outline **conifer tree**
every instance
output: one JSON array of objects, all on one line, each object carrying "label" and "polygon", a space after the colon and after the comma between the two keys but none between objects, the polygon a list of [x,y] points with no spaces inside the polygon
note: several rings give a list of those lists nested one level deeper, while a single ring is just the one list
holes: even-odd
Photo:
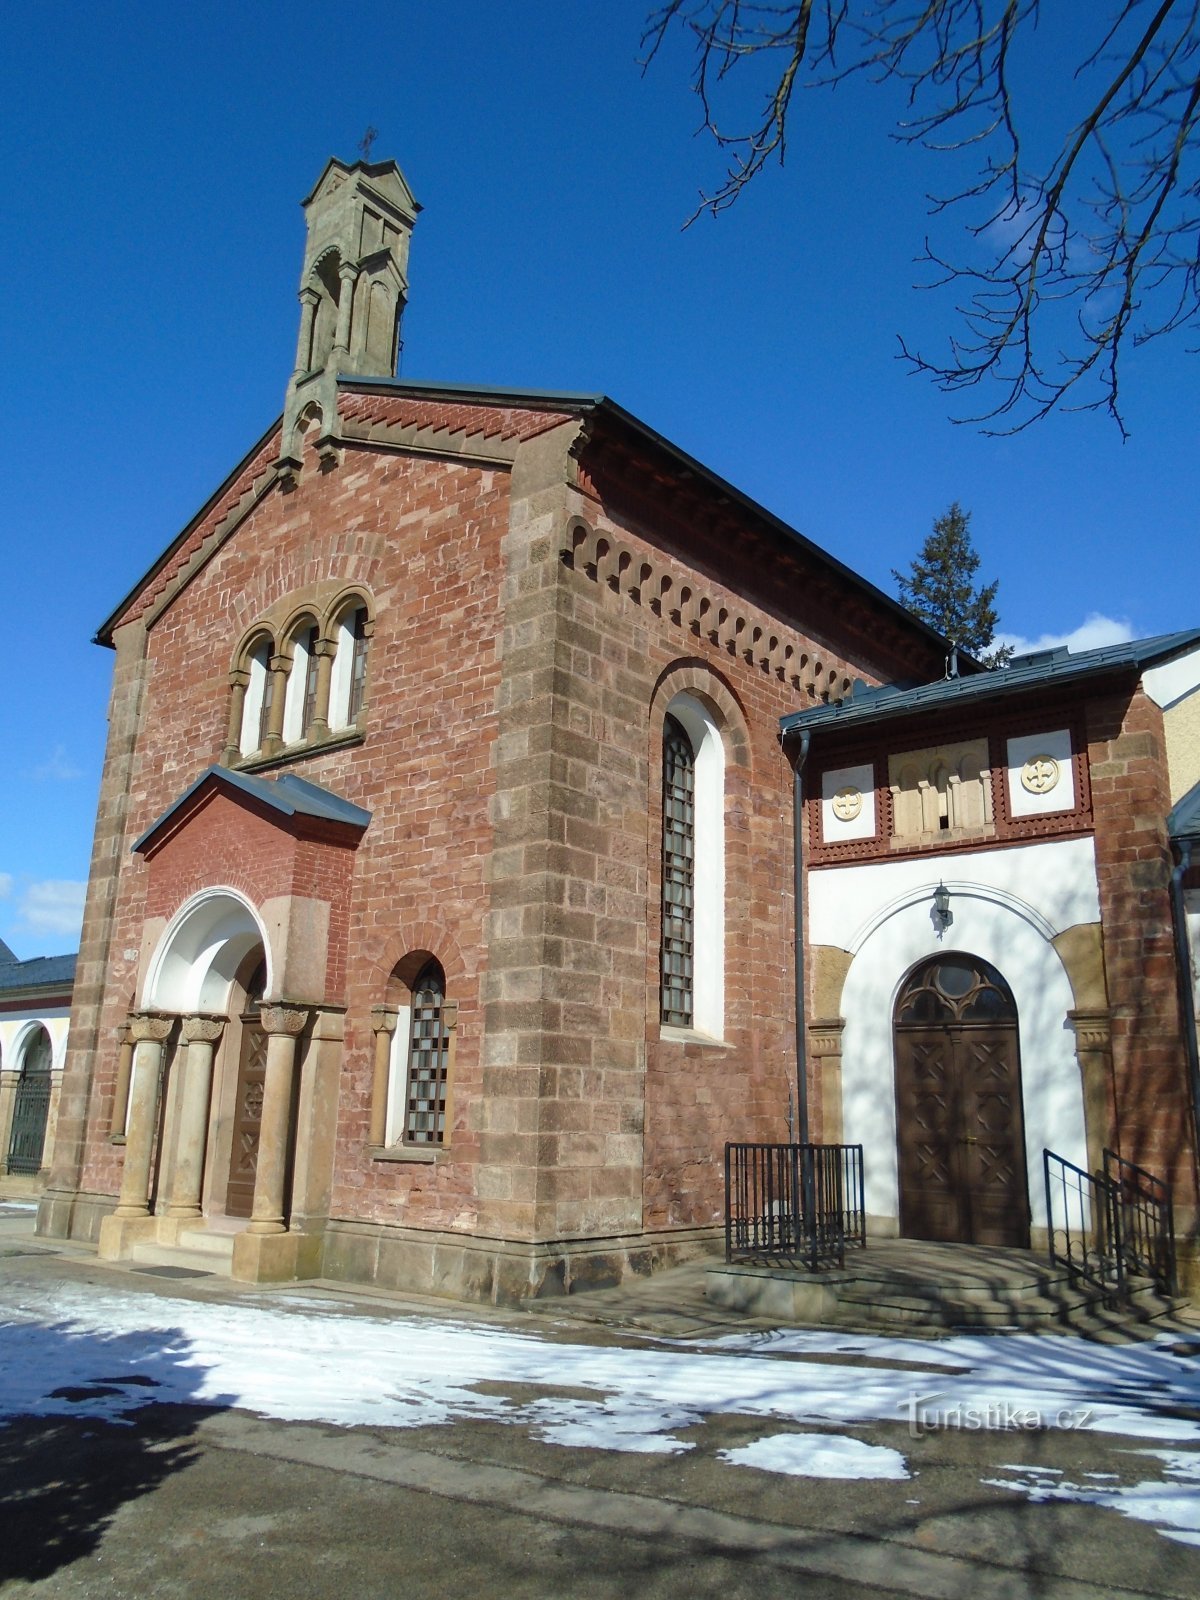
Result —
[{"label": "conifer tree", "polygon": [[981,562],[970,537],[970,514],[956,500],[934,524],[907,576],[892,569],[902,603],[945,636],[954,645],[991,666],[1002,666],[1013,653],[1006,645],[986,655],[999,619],[994,603],[999,580],[976,589],[973,580]]}]

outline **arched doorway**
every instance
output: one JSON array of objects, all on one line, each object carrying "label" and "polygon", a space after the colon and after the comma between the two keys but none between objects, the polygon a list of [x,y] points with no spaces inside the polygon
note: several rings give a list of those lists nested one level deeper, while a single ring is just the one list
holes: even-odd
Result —
[{"label": "arched doorway", "polygon": [[25,1040],[23,1058],[15,1096],[7,1169],[10,1174],[36,1175],[41,1169],[51,1092],[52,1046],[49,1033],[40,1025]]},{"label": "arched doorway", "polygon": [[1010,989],[998,970],[978,957],[958,952],[932,958],[915,967],[900,989],[893,1016],[901,1234],[913,1238],[1029,1248],[1029,1209],[1016,1004]]}]

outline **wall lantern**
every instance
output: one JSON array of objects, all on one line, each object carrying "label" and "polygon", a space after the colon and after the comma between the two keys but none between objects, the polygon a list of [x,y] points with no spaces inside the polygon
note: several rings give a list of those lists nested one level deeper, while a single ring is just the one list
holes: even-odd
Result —
[{"label": "wall lantern", "polygon": [[950,891],[945,887],[944,882],[940,882],[933,895],[933,903],[932,920],[939,940],[954,919],[950,906]]}]

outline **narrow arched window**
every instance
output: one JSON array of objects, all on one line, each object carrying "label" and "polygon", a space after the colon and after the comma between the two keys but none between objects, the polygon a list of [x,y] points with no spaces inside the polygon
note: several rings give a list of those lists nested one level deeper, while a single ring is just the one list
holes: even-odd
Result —
[{"label": "narrow arched window", "polygon": [[244,659],[248,676],[243,703],[240,743],[241,755],[250,755],[261,748],[268,734],[274,685],[270,665],[274,646],[270,637],[262,637],[258,641]]},{"label": "narrow arched window", "polygon": [[413,1144],[440,1144],[444,1143],[450,1044],[450,1032],[446,1015],[445,979],[441,964],[431,959],[420,972],[412,987],[407,1030],[407,1067],[403,1103],[398,1107],[403,1120],[398,1131],[403,1142]]},{"label": "narrow arched window", "polygon": [[338,618],[334,630],[336,648],[332,676],[329,724],[333,731],[355,726],[366,702],[367,667],[369,640],[371,626],[366,606],[359,602],[346,608]]},{"label": "narrow arched window", "polygon": [[308,737],[317,709],[318,675],[318,660],[317,649],[319,630],[315,623],[307,620],[293,636],[291,652],[291,666],[288,674],[283,729],[284,744],[294,744]]},{"label": "narrow arched window", "polygon": [[695,921],[695,753],[689,735],[678,719],[669,714],[664,722],[662,797],[662,920],[661,951],[661,1023],[690,1028],[693,1024],[693,993]]}]

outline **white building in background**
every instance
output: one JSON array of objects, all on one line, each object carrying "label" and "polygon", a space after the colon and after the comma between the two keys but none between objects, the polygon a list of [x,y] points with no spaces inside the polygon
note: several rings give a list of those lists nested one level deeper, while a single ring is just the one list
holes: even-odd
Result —
[{"label": "white building in background", "polygon": [[44,1174],[52,1157],[54,1119],[65,1057],[76,954],[21,960],[0,940],[0,1195],[40,1194]]}]

